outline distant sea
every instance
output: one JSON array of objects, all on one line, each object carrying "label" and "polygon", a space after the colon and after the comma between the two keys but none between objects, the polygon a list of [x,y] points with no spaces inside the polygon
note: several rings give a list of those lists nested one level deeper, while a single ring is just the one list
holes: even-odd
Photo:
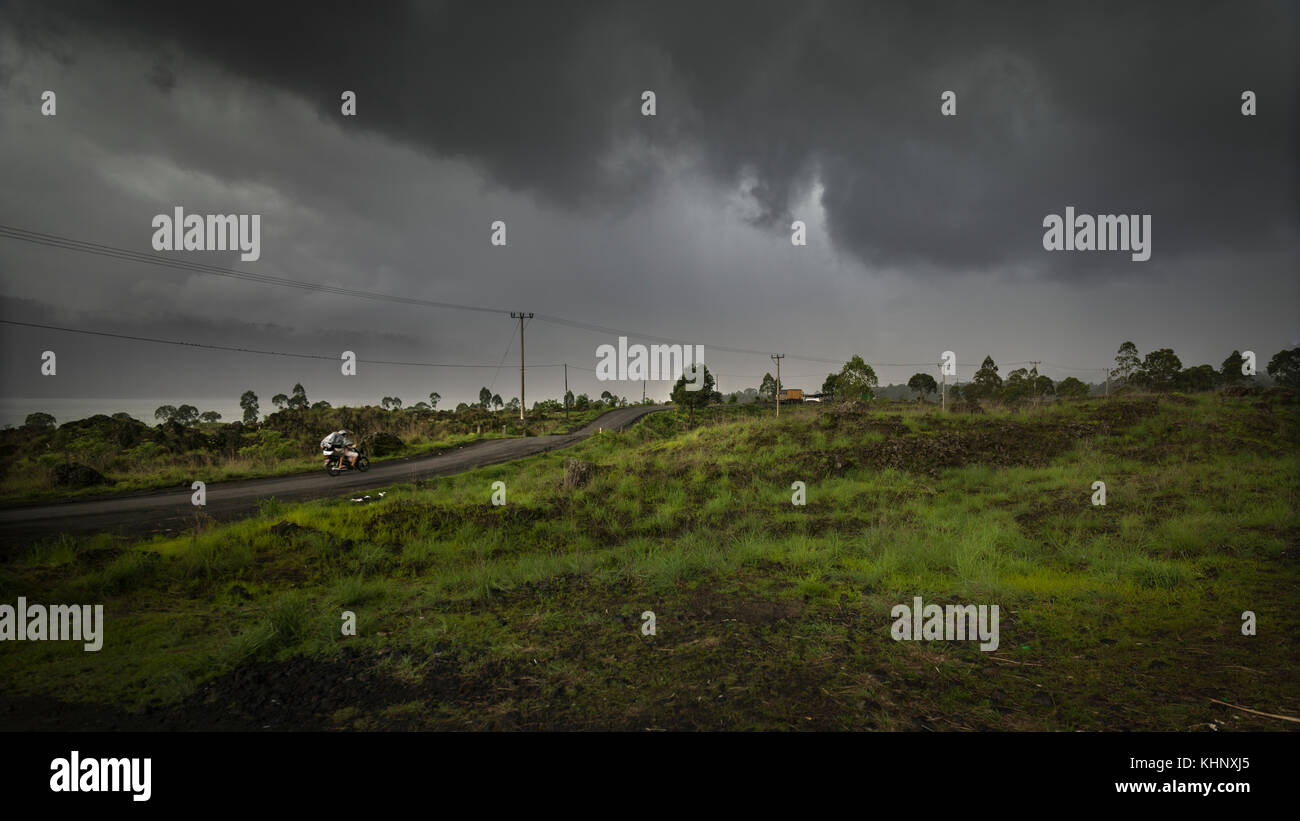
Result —
[{"label": "distant sea", "polygon": [[[40,398],[0,397],[0,427],[21,426],[30,413],[43,412],[52,415],[58,424],[90,417],[99,414],[109,415],[124,412],[149,425],[157,424],[154,414],[156,409],[163,405],[193,404],[200,412],[215,411],[222,414],[222,421],[242,420],[242,410],[228,398],[197,400],[118,398]],[[261,410],[262,415],[275,409],[269,402]]]}]

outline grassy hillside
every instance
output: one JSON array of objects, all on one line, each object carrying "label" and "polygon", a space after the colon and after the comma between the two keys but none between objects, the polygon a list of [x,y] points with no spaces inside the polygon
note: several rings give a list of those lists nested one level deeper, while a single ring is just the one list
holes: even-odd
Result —
[{"label": "grassy hillside", "polygon": [[[50,712],[52,698],[107,706],[57,709],[108,726],[269,728],[892,729],[1102,730],[1295,729],[1300,726],[1215,705],[1210,699],[1300,717],[1297,585],[1300,580],[1300,417],[1293,397],[1176,396],[1056,404],[1039,410],[944,415],[931,408],[800,407],[773,416],[723,409],[692,430],[673,413],[652,416],[622,433],[604,433],[574,448],[455,477],[396,487],[368,504],[343,499],[288,506],[268,501],[259,517],[170,540],[119,545],[106,538],[50,543],[0,568],[0,601],[104,602],[109,624],[101,653],[53,642],[8,644],[0,681],[12,715]],[[935,604],[998,604],[1001,647],[982,653],[975,642],[893,641],[891,608],[916,596]],[[573,456],[595,465],[588,478],[566,488],[564,461]],[[340,635],[344,610],[356,613],[359,636]],[[1258,636],[1240,632],[1246,609],[1258,614]],[[1091,505],[1092,483],[1106,482],[1107,505]],[[795,481],[806,483],[807,505],[790,504]],[[656,635],[642,635],[642,612],[655,612]],[[506,484],[506,505],[490,503],[496,480]]]}]

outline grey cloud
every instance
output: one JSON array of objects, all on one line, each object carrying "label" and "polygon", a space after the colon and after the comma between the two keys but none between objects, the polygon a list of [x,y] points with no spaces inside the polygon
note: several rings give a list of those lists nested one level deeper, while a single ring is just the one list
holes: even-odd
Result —
[{"label": "grey cloud", "polygon": [[[19,24],[48,40],[77,26],[146,51],[167,50],[212,60],[228,71],[308,100],[324,119],[337,119],[340,89],[358,91],[357,125],[441,156],[462,157],[500,184],[585,213],[626,207],[644,197],[662,157],[687,156],[721,187],[748,182],[755,223],[786,232],[796,204],[819,179],[832,241],[871,266],[908,267],[914,275],[1025,266],[1059,278],[1144,275],[1121,258],[1043,253],[1041,219],[1072,204],[1083,213],[1153,213],[1157,254],[1173,260],[1214,249],[1293,241],[1296,218],[1296,8],[1288,3],[1095,4],[1024,2],[994,4],[562,3],[315,5],[232,3],[213,14],[180,13],[170,4],[133,4],[129,19],[116,8],[87,3],[55,27],[40,8],[25,7]],[[1260,95],[1260,117],[1241,118],[1239,96],[1246,87]],[[659,93],[659,117],[641,118],[639,94],[646,87]],[[939,92],[958,92],[958,117],[939,117]]]}]

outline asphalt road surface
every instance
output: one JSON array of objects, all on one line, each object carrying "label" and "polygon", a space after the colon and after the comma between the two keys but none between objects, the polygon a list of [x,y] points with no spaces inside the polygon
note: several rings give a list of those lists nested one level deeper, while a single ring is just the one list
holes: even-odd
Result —
[{"label": "asphalt road surface", "polygon": [[[342,495],[355,496],[380,487],[424,477],[448,476],[569,446],[603,429],[620,430],[648,413],[664,410],[666,406],[640,406],[611,410],[574,433],[507,439],[486,440],[445,452],[376,462],[364,473],[348,471],[332,478],[322,470],[305,474],[206,485],[206,514],[220,521],[230,521],[257,511],[257,501],[273,497],[282,501],[300,501]],[[63,533],[76,534],[107,532],[135,536],[178,531],[194,524],[195,510],[191,502],[192,490],[185,489],[10,507],[0,510],[0,544],[6,549]]]}]

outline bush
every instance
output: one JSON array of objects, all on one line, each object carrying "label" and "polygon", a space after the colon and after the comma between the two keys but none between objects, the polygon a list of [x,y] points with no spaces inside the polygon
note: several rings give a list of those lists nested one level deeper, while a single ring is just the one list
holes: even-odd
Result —
[{"label": "bush", "polygon": [[385,432],[375,433],[369,442],[368,448],[371,456],[380,457],[399,452],[404,446],[403,441],[396,435]]},{"label": "bush", "polygon": [[60,487],[75,488],[80,488],[113,483],[109,479],[90,467],[75,462],[56,465],[52,471],[52,478],[55,485]]},{"label": "bush", "polygon": [[256,432],[252,438],[252,444],[239,448],[238,454],[242,457],[265,460],[277,460],[290,459],[300,455],[300,446],[296,443],[287,439],[279,431],[262,429]]}]

